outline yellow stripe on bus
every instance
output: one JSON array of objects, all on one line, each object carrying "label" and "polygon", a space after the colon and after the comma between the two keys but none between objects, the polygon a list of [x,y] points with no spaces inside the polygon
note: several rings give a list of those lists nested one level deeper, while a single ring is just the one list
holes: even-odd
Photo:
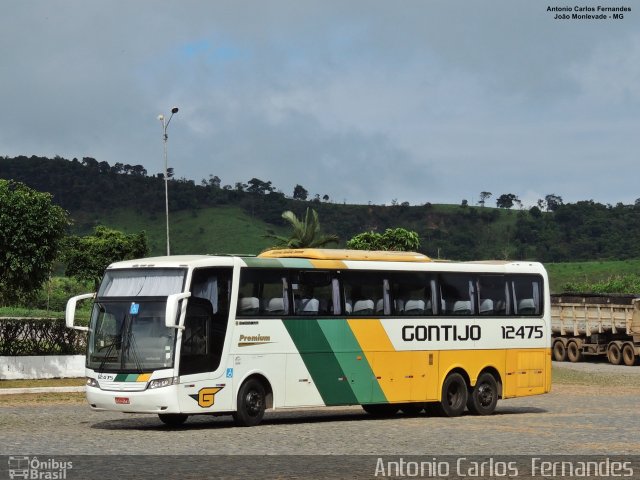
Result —
[{"label": "yellow stripe on bus", "polygon": [[495,368],[503,384],[503,397],[523,396],[547,392],[550,390],[550,349],[452,350],[432,351],[396,351],[379,319],[349,319],[348,323],[362,350],[388,402],[426,401],[438,401],[443,380],[449,372],[456,368],[464,370],[470,378],[470,384],[474,385],[481,371],[487,368]]},{"label": "yellow stripe on bus", "polygon": [[433,397],[438,387],[436,355],[432,352],[418,351],[405,351],[399,352],[395,350],[379,319],[349,319],[348,323],[362,349],[380,387],[389,402],[425,401]]}]

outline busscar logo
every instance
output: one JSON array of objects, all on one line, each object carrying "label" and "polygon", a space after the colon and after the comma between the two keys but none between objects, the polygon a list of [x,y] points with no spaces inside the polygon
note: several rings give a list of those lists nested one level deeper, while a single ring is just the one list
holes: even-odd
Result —
[{"label": "busscar logo", "polygon": [[215,402],[215,395],[225,387],[206,387],[199,390],[198,394],[190,395],[189,396],[198,402],[198,405],[203,408],[207,408],[213,406]]},{"label": "busscar logo", "polygon": [[67,477],[67,470],[73,469],[73,462],[69,461],[62,461],[51,458],[44,460],[38,459],[38,457],[18,456],[10,456],[8,459],[8,469],[10,479],[36,479],[65,480]]},{"label": "busscar logo", "polygon": [[249,335],[251,336],[240,335],[238,345],[238,347],[242,347],[260,345],[265,344],[272,343],[270,336],[263,336],[259,334],[257,335]]}]

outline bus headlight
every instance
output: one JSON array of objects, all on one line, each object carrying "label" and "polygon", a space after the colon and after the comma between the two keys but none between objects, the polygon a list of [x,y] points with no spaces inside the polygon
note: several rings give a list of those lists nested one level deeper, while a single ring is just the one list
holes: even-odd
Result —
[{"label": "bus headlight", "polygon": [[151,389],[159,388],[168,386],[173,385],[177,385],[179,382],[179,377],[174,377],[170,378],[166,378],[151,380],[149,383],[148,388]]},{"label": "bus headlight", "polygon": [[86,380],[86,386],[98,388],[100,388],[99,384],[97,380],[93,378],[87,377]]}]

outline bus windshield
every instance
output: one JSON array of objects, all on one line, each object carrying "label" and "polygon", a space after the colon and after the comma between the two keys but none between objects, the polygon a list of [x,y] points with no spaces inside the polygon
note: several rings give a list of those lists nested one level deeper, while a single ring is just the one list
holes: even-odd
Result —
[{"label": "bus windshield", "polygon": [[181,268],[135,268],[108,270],[101,284],[91,316],[87,363],[88,368],[100,371],[113,371],[146,372],[157,369],[170,368],[174,365],[175,340],[176,330],[165,326],[166,296],[183,291],[186,270]]},{"label": "bus windshield", "polygon": [[166,300],[141,300],[98,301],[94,305],[91,320],[87,366],[97,371],[125,371],[142,373],[173,366],[175,346],[175,329],[165,327],[165,316]]}]

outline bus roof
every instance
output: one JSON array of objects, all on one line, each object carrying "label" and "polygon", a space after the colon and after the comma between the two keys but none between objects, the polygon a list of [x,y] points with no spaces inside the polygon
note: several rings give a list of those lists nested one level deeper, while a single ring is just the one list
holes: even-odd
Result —
[{"label": "bus roof", "polygon": [[353,250],[341,249],[323,249],[306,248],[302,249],[278,249],[266,251],[257,256],[261,258],[300,258],[322,260],[354,260],[377,261],[414,262],[428,262],[433,261],[428,257],[417,252],[383,251]]}]

